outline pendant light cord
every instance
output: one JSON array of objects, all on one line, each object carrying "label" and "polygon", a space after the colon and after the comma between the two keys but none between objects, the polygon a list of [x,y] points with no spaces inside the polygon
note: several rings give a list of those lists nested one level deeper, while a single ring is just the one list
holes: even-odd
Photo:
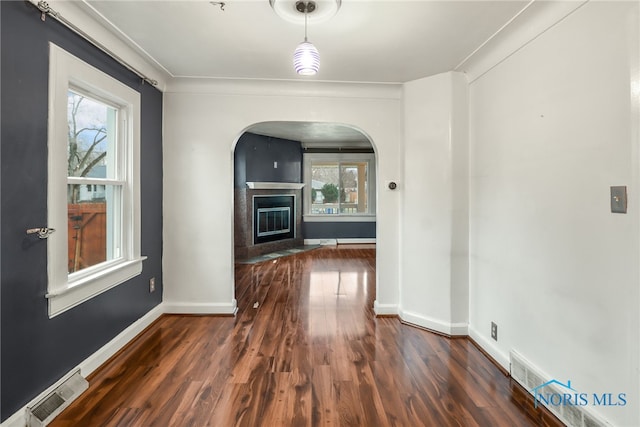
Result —
[{"label": "pendant light cord", "polygon": [[304,41],[307,42],[307,25],[308,7],[308,3],[305,3],[305,37]]}]

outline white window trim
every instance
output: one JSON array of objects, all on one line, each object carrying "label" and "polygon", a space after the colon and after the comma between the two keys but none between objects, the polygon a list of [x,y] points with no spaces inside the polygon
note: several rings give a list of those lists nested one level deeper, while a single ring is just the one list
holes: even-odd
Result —
[{"label": "white window trim", "polygon": [[[303,153],[304,181],[305,185],[303,189],[303,218],[304,222],[376,222],[376,188],[375,153]],[[312,183],[311,172],[311,163],[320,161],[353,162],[368,161],[368,192],[367,197],[369,214],[310,214],[311,207],[309,202],[311,199]]]},{"label": "white window trim", "polygon": [[[140,151],[140,94],[122,83],[84,62],[57,46],[50,43],[49,86],[48,159],[48,226],[58,230],[48,238],[48,293],[49,317],[53,317],[82,303],[140,274],[142,270],[142,261],[146,258],[140,255],[141,218],[140,213],[140,171],[139,167]],[[123,199],[123,250],[122,257],[88,268],[72,282],[69,282],[68,268],[67,205],[67,95],[70,85],[102,99],[106,99],[117,104],[125,114],[127,123],[126,143],[128,160],[124,170],[125,180]]]}]

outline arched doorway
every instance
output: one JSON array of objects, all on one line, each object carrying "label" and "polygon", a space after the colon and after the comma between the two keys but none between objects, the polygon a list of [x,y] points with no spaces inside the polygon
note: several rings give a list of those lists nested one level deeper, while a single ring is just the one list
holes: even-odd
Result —
[{"label": "arched doorway", "polygon": [[[369,138],[375,151],[377,184],[376,205],[376,289],[375,312],[380,315],[397,314],[400,292],[401,209],[403,197],[402,151],[403,147],[402,90],[398,85],[356,85],[319,82],[220,82],[206,81],[195,91],[181,87],[167,96],[164,140],[163,239],[169,243],[163,249],[163,299],[173,312],[217,314],[234,314],[236,307],[234,296],[234,226],[233,168],[235,146],[241,135],[255,124],[283,120],[306,122],[338,123],[359,130]],[[387,185],[390,181],[399,182],[397,190],[390,190]]]},{"label": "arched doorway", "polygon": [[237,263],[289,249],[299,249],[309,245],[330,245],[360,243],[376,243],[376,155],[374,145],[366,134],[355,127],[338,123],[273,121],[257,123],[247,128],[238,139],[234,147],[234,258]]}]

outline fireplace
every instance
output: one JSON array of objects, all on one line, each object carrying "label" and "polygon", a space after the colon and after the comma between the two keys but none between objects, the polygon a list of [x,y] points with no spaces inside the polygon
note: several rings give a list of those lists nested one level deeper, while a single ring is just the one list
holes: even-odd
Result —
[{"label": "fireplace", "polygon": [[295,237],[295,195],[262,195],[260,196],[253,196],[253,240],[255,244],[293,238]]},{"label": "fireplace", "polygon": [[301,234],[302,214],[302,183],[247,182],[246,187],[236,188],[234,192],[234,223],[235,259],[245,259],[276,251],[290,249],[304,244],[304,240]]}]

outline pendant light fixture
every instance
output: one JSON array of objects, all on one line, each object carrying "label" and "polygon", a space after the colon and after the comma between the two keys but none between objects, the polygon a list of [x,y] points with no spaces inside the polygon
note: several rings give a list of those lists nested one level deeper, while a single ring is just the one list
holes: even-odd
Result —
[{"label": "pendant light fixture", "polygon": [[293,58],[294,68],[299,75],[309,76],[314,75],[318,72],[320,64],[319,52],[312,43],[307,40],[307,22],[308,14],[316,10],[316,3],[313,1],[308,1],[300,0],[296,2],[296,10],[301,13],[304,13],[305,23],[305,34],[304,41],[299,44],[295,50]]}]

